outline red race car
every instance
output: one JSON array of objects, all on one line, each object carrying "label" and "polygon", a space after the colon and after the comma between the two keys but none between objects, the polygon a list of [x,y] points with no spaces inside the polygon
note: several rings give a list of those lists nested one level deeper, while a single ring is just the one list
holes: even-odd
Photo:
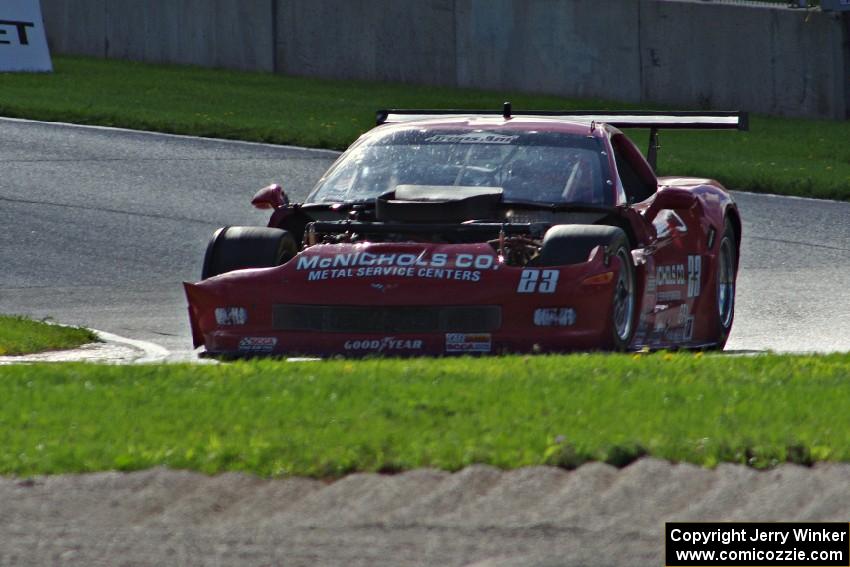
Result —
[{"label": "red race car", "polygon": [[[268,227],[224,227],[215,233],[206,249],[201,283],[185,283],[194,343],[212,354],[245,355],[261,353],[319,355],[439,355],[659,348],[723,348],[732,326],[741,229],[738,208],[720,183],[706,179],[655,176],[654,169],[658,128],[747,129],[747,114],[730,112],[512,112],[508,102],[502,111],[378,111],[378,126],[361,137],[328,170],[302,204],[292,204],[277,184],[259,190],[252,202],[255,207],[272,210]],[[648,161],[619,128],[634,127],[650,129]]]}]

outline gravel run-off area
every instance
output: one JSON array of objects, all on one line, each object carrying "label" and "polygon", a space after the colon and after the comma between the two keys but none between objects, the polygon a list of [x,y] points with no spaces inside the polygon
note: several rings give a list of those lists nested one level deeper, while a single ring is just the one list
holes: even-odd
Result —
[{"label": "gravel run-off area", "polygon": [[262,479],[244,474],[205,475],[161,468],[131,473],[112,472],[27,478],[0,478],[0,566],[68,565],[73,566],[201,565],[205,566],[332,565],[360,566],[467,565],[483,566],[662,565],[664,521],[847,521],[850,516],[850,464],[819,464],[811,468],[788,464],[762,472],[738,465],[722,464],[714,470],[644,458],[621,470],[601,463],[586,464],[573,472],[544,466],[505,471],[477,464],[455,473],[424,469],[396,475],[354,474],[333,482],[299,478]]}]

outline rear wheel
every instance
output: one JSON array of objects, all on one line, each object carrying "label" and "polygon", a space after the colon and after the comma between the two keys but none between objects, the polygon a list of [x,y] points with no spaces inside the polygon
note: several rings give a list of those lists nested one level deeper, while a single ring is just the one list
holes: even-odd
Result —
[{"label": "rear wheel", "polygon": [[725,222],[724,231],[719,244],[717,263],[715,317],[716,315],[717,342],[715,348],[722,349],[725,345],[730,334],[734,317],[735,292],[737,257],[737,249],[735,231],[731,222],[728,218]]},{"label": "rear wheel", "polygon": [[207,247],[202,272],[202,279],[239,269],[269,267],[273,267],[284,263],[297,254],[297,245],[288,231],[275,228],[257,227],[223,227],[215,232]]},{"label": "rear wheel", "polygon": [[619,258],[619,265],[612,302],[611,337],[608,346],[616,350],[626,350],[629,346],[634,333],[636,306],[636,281],[635,268],[631,256],[631,249],[628,237],[622,229],[616,227],[600,225],[559,225],[553,227],[546,233],[540,253],[529,265],[540,266],[553,266],[575,264],[587,261],[592,250],[598,246],[605,246],[609,258]]}]

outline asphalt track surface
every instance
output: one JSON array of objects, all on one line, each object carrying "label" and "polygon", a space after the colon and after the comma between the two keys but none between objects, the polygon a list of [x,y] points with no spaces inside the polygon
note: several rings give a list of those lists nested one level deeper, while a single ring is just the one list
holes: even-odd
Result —
[{"label": "asphalt track surface", "polygon": [[[0,311],[86,326],[165,347],[175,360],[193,357],[182,281],[198,280],[204,248],[213,230],[224,225],[264,225],[268,215],[249,206],[254,191],[272,182],[281,183],[294,200],[301,200],[336,156],[335,152],[203,139],[119,130],[0,119]],[[743,215],[744,231],[735,325],[726,349],[734,351],[850,351],[850,203],[734,193]]]}]

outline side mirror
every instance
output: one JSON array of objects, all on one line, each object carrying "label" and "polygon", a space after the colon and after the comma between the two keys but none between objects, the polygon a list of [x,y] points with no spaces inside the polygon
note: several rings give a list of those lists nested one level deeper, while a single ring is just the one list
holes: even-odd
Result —
[{"label": "side mirror", "polygon": [[678,188],[659,189],[651,206],[656,212],[664,209],[679,210],[685,210],[689,209],[696,203],[697,199],[695,195],[690,191]]},{"label": "side mirror", "polygon": [[281,187],[275,183],[259,190],[252,199],[251,204],[258,209],[276,209],[289,204],[289,199]]}]

